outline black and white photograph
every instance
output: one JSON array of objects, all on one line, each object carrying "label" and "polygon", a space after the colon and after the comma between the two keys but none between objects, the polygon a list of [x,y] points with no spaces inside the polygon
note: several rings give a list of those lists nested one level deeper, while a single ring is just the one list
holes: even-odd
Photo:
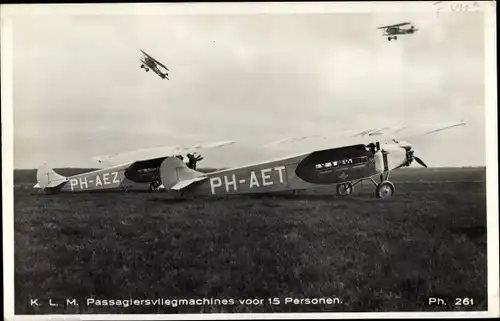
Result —
[{"label": "black and white photograph", "polygon": [[82,320],[125,319],[130,320],[273,318],[492,317],[499,315],[496,35],[496,3],[492,1],[458,1],[366,2],[31,4],[1,6],[2,193],[5,320]]}]

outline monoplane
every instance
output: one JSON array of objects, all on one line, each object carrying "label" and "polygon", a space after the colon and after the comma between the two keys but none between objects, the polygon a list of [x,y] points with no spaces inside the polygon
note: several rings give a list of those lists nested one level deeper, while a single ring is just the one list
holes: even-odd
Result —
[{"label": "monoplane", "polygon": [[45,163],[37,169],[37,184],[33,187],[43,190],[48,193],[64,191],[72,192],[85,191],[118,190],[123,190],[127,191],[135,189],[155,191],[164,189],[160,180],[159,167],[164,160],[169,157],[174,157],[183,163],[186,159],[186,164],[189,168],[196,169],[197,163],[204,158],[198,153],[204,150],[222,147],[235,143],[232,141],[221,141],[195,144],[191,146],[177,146],[159,147],[147,149],[143,149],[109,155],[104,155],[93,158],[100,163],[110,165],[105,168],[68,177],[65,177],[57,173]]},{"label": "monoplane", "polygon": [[[177,156],[164,157],[150,160],[157,170],[163,190],[179,197],[215,196],[242,194],[267,193],[303,190],[332,184],[336,185],[337,196],[352,195],[355,185],[365,180],[371,181],[375,187],[375,196],[383,199],[392,196],[395,191],[395,185],[388,179],[391,171],[410,166],[414,161],[427,168],[425,163],[415,155],[412,145],[403,139],[431,134],[455,127],[465,125],[465,121],[441,124],[428,124],[413,126],[403,126],[376,128],[361,131],[357,130],[342,132],[336,141],[330,137],[314,136],[314,140],[320,138],[320,144],[307,143],[305,149],[296,148],[297,154],[243,166],[203,173],[192,168]],[[83,174],[68,178],[62,176],[45,178],[47,170],[38,172],[37,177],[40,186],[55,187],[67,191],[82,191],[97,187],[96,181],[99,180],[101,190],[105,179],[109,186],[120,187],[123,177],[131,178],[138,168],[130,164],[116,168]],[[280,141],[274,144],[268,144],[265,148],[277,148],[288,142]],[[139,161],[141,168],[150,167]],[[290,139],[291,143],[298,140]],[[63,185],[70,181],[69,186]],[[379,177],[379,181],[374,180]]]},{"label": "monoplane", "polygon": [[[416,32],[417,30],[413,24],[409,22],[406,22],[402,23],[379,27],[376,29],[381,29],[385,30],[383,36],[387,36],[388,41],[391,41],[391,39],[397,40],[397,35],[401,35],[412,34]],[[410,28],[400,28],[404,26],[410,26]]]},{"label": "monoplane", "polygon": [[[397,139],[427,135],[455,127],[465,125],[465,121],[442,124],[428,124],[413,126],[405,126],[374,128],[360,132],[356,130],[343,133],[340,140],[351,143],[347,145],[332,143],[328,137],[323,141],[329,148],[311,150],[310,144],[309,151],[286,157],[254,164],[207,173],[202,173],[189,168],[177,158],[171,157],[164,160],[160,166],[160,176],[165,190],[182,197],[266,193],[303,190],[332,184],[336,185],[337,196],[345,196],[353,193],[355,185],[364,180],[369,180],[375,185],[375,195],[382,199],[392,196],[395,191],[395,186],[389,179],[390,171],[410,166],[414,161],[423,166],[428,166],[416,156],[410,143]],[[367,137],[374,141],[367,143]],[[375,181],[378,176],[380,181]]]},{"label": "monoplane", "polygon": [[[169,80],[168,75],[168,73],[169,69],[163,64],[142,50],[140,51],[145,55],[141,59],[142,63],[140,67],[145,69],[146,73],[147,72],[151,69],[152,70],[159,76],[163,79],[165,79]],[[160,67],[164,69],[166,70],[162,72],[160,68]]]}]

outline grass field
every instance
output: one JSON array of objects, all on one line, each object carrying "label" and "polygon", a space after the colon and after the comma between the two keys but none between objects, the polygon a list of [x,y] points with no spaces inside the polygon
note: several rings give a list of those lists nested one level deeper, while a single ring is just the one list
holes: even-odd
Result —
[{"label": "grass field", "polygon": [[[486,193],[484,168],[406,169],[394,172],[390,177],[397,187],[394,197],[385,201],[375,200],[371,183],[364,183],[352,196],[341,198],[334,196],[334,186],[302,192],[298,195],[270,195],[176,201],[161,193],[110,193],[43,195],[30,188],[35,182],[35,171],[15,171],[14,210],[15,232],[15,305],[17,314],[44,313],[158,313],[361,311],[418,311],[483,310],[487,309],[486,294]],[[196,298],[235,299],[234,304],[119,306],[86,305],[86,298],[105,299],[167,299]],[[340,298],[341,304],[285,304],[284,297],[305,298]],[[447,306],[431,306],[427,304],[430,296],[447,299]],[[472,298],[473,306],[454,306],[455,298]],[[245,304],[238,301],[245,298],[264,299],[262,304]],[[79,301],[79,306],[65,305],[67,298]],[[278,297],[281,303],[273,306],[267,299]],[[29,305],[32,298],[39,298],[39,307]],[[59,170],[64,176],[80,170]],[[59,307],[47,306],[50,297]]]}]

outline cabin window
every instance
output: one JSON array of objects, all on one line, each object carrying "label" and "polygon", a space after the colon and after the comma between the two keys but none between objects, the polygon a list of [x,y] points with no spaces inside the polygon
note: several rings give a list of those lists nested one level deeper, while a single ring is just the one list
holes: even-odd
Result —
[{"label": "cabin window", "polygon": [[358,164],[367,163],[369,159],[365,156],[361,156],[363,157],[357,157],[339,160],[320,163],[319,164],[315,164],[315,168],[318,169],[328,168],[335,167],[350,165],[354,165]]}]

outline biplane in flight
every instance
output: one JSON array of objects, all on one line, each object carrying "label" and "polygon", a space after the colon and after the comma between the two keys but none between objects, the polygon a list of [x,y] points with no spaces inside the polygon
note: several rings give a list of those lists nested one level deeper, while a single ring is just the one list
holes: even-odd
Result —
[{"label": "biplane in flight", "polygon": [[[389,179],[390,171],[409,166],[414,162],[426,167],[428,166],[415,154],[411,144],[401,139],[430,134],[465,124],[464,122],[452,123],[429,125],[375,128],[360,132],[356,130],[336,137],[344,143],[334,143],[332,137],[323,139],[323,146],[316,145],[313,150],[309,142],[303,151],[294,148],[297,153],[293,156],[281,157],[273,160],[206,173],[190,168],[180,159],[174,156],[151,160],[155,167],[159,167],[158,173],[163,190],[179,197],[218,196],[241,194],[269,193],[285,191],[295,191],[335,184],[337,195],[345,196],[353,193],[355,185],[365,180],[369,180],[374,184],[376,197],[384,199],[394,195],[395,187]],[[62,189],[68,191],[79,191],[88,190],[87,183],[96,185],[97,175],[108,175],[107,180],[119,188],[123,177],[134,177],[128,172],[137,173],[137,168],[130,164],[99,172],[83,174],[70,178],[56,177],[53,183],[45,178],[46,172],[38,172],[37,177],[40,186],[51,187],[64,186],[69,182],[69,186]],[[269,145],[265,148],[275,148],[286,143],[282,141],[274,145]],[[380,177],[379,183],[374,179]],[[86,189],[81,187],[85,183]],[[100,181],[102,187],[103,177]]]},{"label": "biplane in flight", "polygon": [[173,157],[186,164],[189,168],[196,169],[197,163],[203,159],[199,152],[205,150],[217,148],[235,143],[232,141],[224,141],[220,142],[212,142],[196,144],[187,147],[177,146],[161,147],[138,150],[110,155],[103,155],[92,158],[100,163],[111,165],[105,168],[68,177],[65,177],[59,174],[44,164],[37,170],[37,184],[33,187],[49,193],[64,191],[72,192],[99,191],[105,190],[114,191],[122,190],[126,191],[135,189],[140,190],[158,191],[163,189],[160,179],[159,171],[159,167],[164,160],[169,157]]},{"label": "biplane in flight", "polygon": [[[168,75],[168,73],[169,69],[164,65],[160,62],[142,50],[141,51],[144,56],[141,60],[142,63],[140,67],[145,69],[146,72],[148,72],[150,68],[152,70],[159,76],[163,79],[165,79],[169,80]],[[161,71],[159,67],[160,67],[166,70],[163,72]]]},{"label": "biplane in flight", "polygon": [[[397,35],[401,35],[412,34],[416,32],[417,30],[413,24],[409,22],[406,22],[402,23],[379,27],[376,29],[381,29],[385,30],[383,36],[387,36],[388,41],[391,41],[391,39],[397,40]],[[404,26],[410,26],[410,28],[400,28]]]}]

